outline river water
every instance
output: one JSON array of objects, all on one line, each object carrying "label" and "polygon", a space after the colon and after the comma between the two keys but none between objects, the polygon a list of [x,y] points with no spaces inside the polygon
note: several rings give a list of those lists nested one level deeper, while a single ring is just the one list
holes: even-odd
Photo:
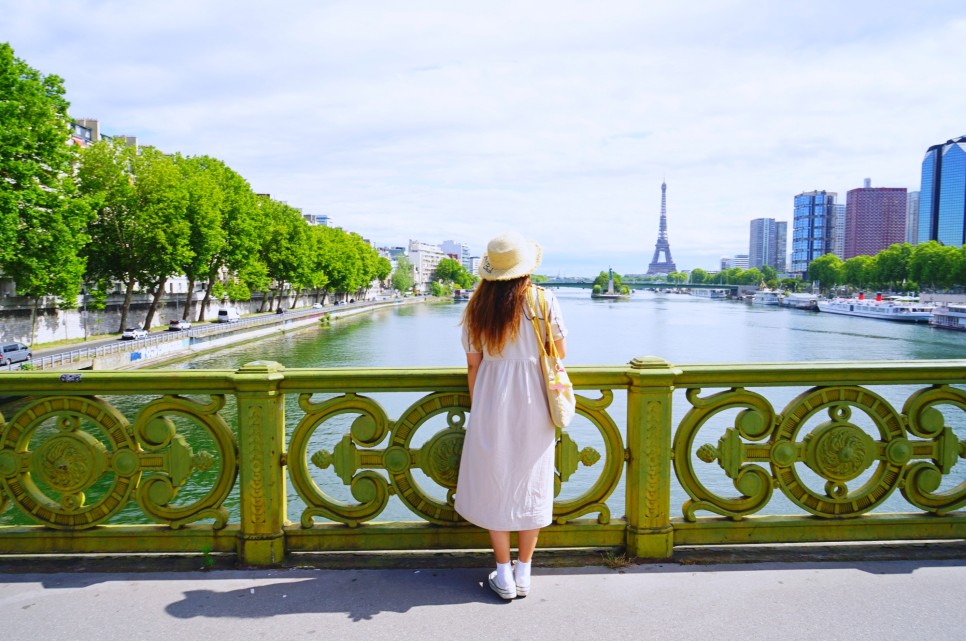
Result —
[{"label": "river water", "polygon": [[[966,358],[966,334],[939,330],[923,325],[905,324],[670,294],[637,292],[627,301],[593,301],[586,289],[557,289],[568,330],[567,365],[619,365],[639,356],[658,356],[674,364],[779,362],[833,360],[902,360]],[[254,360],[273,360],[291,368],[340,367],[445,367],[466,365],[459,339],[459,322],[464,303],[428,303],[381,310],[333,322],[330,326],[311,328],[196,356],[190,361],[168,364],[165,368],[232,369]],[[737,493],[717,465],[700,464],[699,479],[709,488],[725,496]],[[579,417],[568,430],[581,448],[589,445],[603,452],[603,439],[589,422]],[[318,486],[338,500],[353,500],[330,468],[311,472]],[[598,479],[599,467],[582,468],[565,485],[561,497],[576,496]],[[321,447],[331,449],[346,430],[350,417],[323,426],[315,433]],[[388,394],[377,397],[393,420],[414,398]],[[394,497],[378,520],[413,520],[413,515]],[[778,411],[802,389],[774,389],[763,392]],[[898,410],[914,388],[876,388]],[[763,513],[801,512],[777,491]],[[623,432],[626,397],[617,392],[609,412]],[[113,397],[112,401],[131,419],[145,399]],[[914,510],[896,493],[876,511],[910,511]],[[289,435],[302,415],[295,398],[289,398],[286,410]],[[297,523],[304,505],[290,486],[288,517]],[[959,464],[941,486],[946,490],[966,479],[966,464]],[[623,485],[607,501],[613,517],[623,516]],[[946,412],[948,422],[966,439],[966,422],[961,412]],[[672,516],[677,516],[687,495],[676,484],[672,492]],[[683,394],[675,393],[673,420],[678,425],[687,408]],[[716,442],[725,425],[702,430],[700,443]],[[136,505],[122,513],[123,519],[138,520]],[[229,423],[234,423],[234,409],[231,402],[223,411]],[[237,520],[237,497],[232,497],[229,507]],[[191,489],[187,487],[179,502],[190,500]],[[432,494],[442,499],[444,492],[424,486]]]}]

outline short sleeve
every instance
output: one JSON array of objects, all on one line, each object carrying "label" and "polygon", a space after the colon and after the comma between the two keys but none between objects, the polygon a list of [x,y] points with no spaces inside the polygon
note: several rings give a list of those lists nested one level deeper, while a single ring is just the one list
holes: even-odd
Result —
[{"label": "short sleeve", "polygon": [[544,290],[550,311],[550,324],[551,330],[554,340],[558,340],[567,336],[568,331],[564,322],[563,316],[558,299],[548,290]]},{"label": "short sleeve", "polygon": [[466,326],[465,321],[462,327],[461,341],[465,352],[468,353],[479,353],[483,351],[470,343],[469,335],[467,326]]}]

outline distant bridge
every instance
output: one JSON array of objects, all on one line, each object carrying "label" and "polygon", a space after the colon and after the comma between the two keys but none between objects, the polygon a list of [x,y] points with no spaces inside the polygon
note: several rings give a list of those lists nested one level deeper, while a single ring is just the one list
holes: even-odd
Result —
[{"label": "distant bridge", "polygon": [[[736,293],[740,286],[728,284],[679,284],[663,282],[645,282],[623,281],[622,284],[633,290],[662,289],[726,289]],[[564,288],[577,288],[592,289],[593,285],[593,281],[556,281],[551,280],[540,283],[541,286],[551,288],[559,287]]]}]

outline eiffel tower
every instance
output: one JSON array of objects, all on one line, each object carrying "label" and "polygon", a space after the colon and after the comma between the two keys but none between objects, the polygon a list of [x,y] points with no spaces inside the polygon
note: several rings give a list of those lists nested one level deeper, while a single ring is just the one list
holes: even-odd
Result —
[{"label": "eiffel tower", "polygon": [[[671,255],[667,234],[666,199],[666,183],[662,181],[661,215],[660,220],[659,233],[652,260],[648,268],[647,275],[666,274],[677,271]],[[664,261],[659,260],[663,251],[664,257]]]}]

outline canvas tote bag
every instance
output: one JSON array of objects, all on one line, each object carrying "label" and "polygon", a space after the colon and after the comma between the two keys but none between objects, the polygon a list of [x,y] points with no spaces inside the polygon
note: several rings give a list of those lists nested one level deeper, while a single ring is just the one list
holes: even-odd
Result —
[{"label": "canvas tote bag", "polygon": [[[549,315],[549,306],[543,289],[539,287],[530,287],[527,294],[531,312],[531,319],[541,353],[539,359],[547,391],[550,414],[554,425],[559,428],[567,427],[575,415],[576,399],[572,385],[561,358],[558,353],[552,336]],[[545,332],[541,332],[540,325],[541,316],[545,326]],[[536,301],[534,301],[534,291],[536,291]]]}]

